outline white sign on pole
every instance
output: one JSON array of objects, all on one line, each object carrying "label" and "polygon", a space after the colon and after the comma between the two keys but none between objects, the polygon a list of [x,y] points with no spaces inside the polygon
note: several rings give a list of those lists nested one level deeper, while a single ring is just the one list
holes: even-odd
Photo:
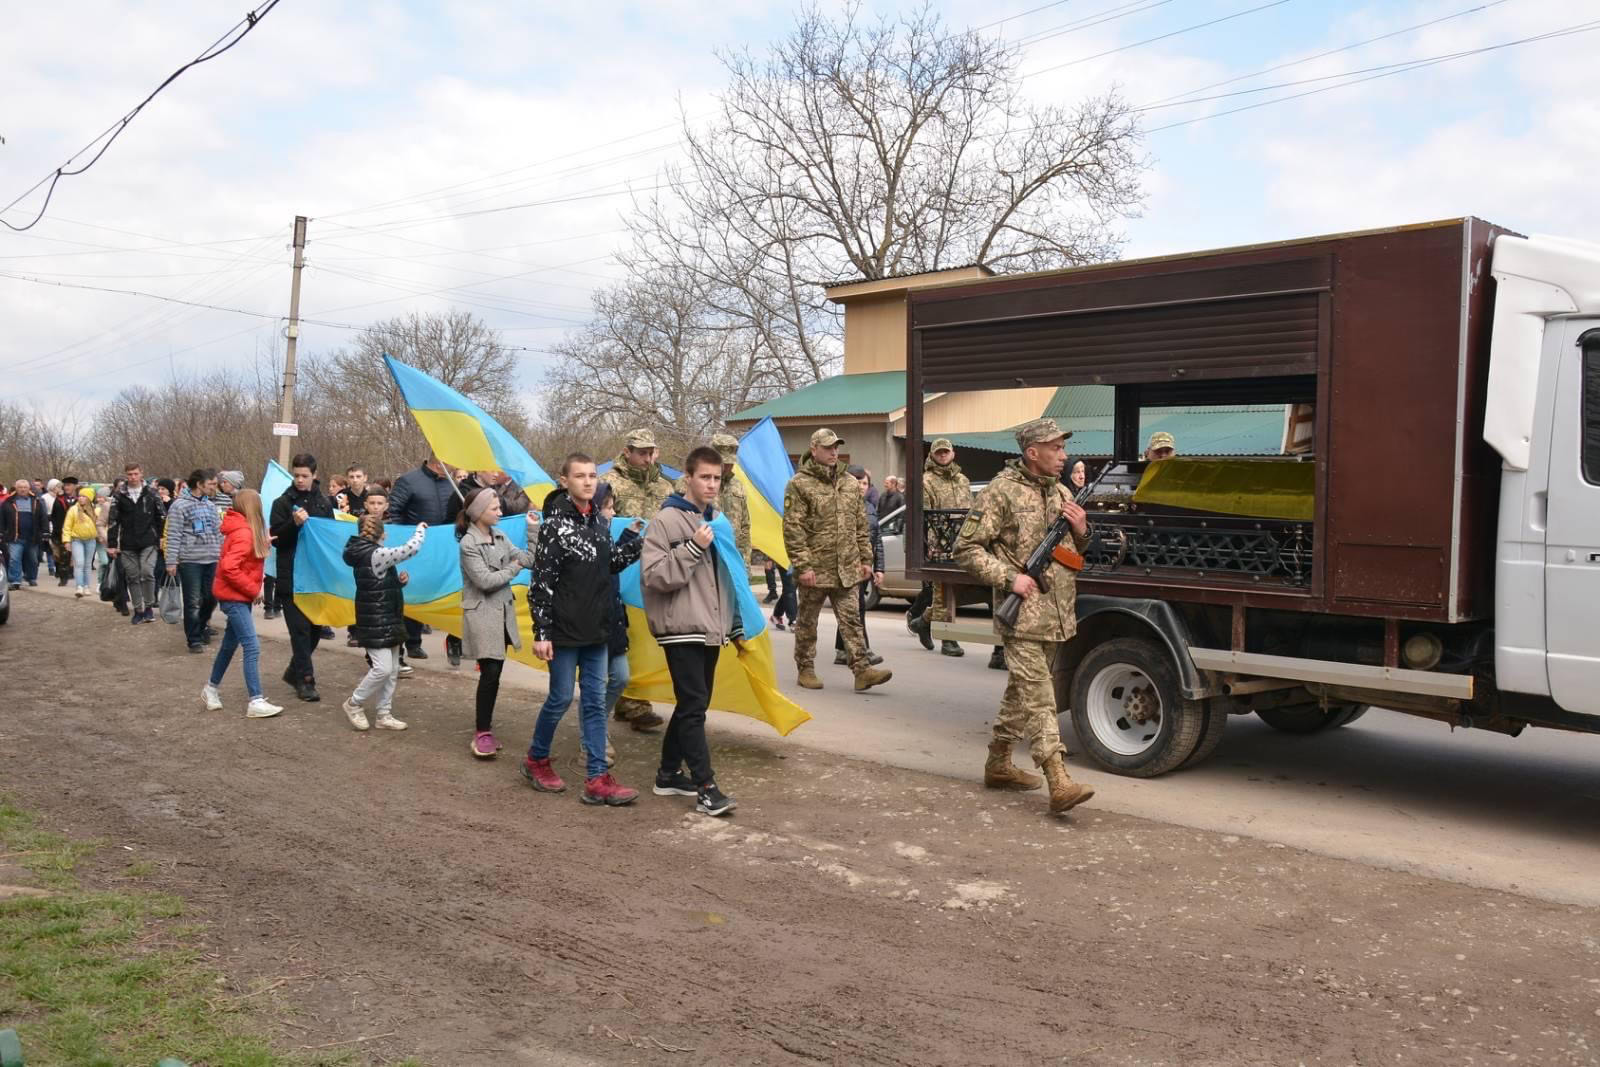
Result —
[{"label": "white sign on pole", "polygon": [[298,423],[280,423],[274,423],[272,432],[274,436],[285,437],[298,437]]}]

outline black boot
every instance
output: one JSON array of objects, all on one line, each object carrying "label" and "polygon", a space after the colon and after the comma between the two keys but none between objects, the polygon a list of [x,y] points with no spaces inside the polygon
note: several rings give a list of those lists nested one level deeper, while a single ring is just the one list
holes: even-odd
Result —
[{"label": "black boot", "polygon": [[314,678],[305,678],[295,685],[297,697],[305,702],[320,702],[320,695],[315,687]]},{"label": "black boot", "polygon": [[912,617],[908,617],[908,629],[917,636],[925,649],[932,650],[934,646],[931,636],[931,623],[926,614],[925,613]]},{"label": "black boot", "polygon": [[1003,646],[996,645],[993,649],[988,665],[989,669],[1002,670],[1006,670],[1006,664],[1003,650]]},{"label": "black boot", "polygon": [[958,658],[964,656],[964,650],[958,642],[951,640],[945,640],[941,642],[941,654],[949,657]]}]

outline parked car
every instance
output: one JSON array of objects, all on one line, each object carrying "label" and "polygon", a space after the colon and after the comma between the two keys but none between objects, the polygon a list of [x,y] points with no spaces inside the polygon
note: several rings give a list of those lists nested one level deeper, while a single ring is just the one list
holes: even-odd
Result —
[{"label": "parked car", "polygon": [[[905,576],[905,540],[906,508],[903,506],[880,518],[880,531],[883,540],[885,560],[884,578],[881,586],[869,590],[867,596],[867,610],[875,608],[884,598],[899,599],[909,603],[917,597],[921,588],[921,582]],[[965,585],[957,587],[960,594],[958,606],[990,603],[987,591],[979,587]],[[970,486],[974,495],[986,486],[986,481]]]}]

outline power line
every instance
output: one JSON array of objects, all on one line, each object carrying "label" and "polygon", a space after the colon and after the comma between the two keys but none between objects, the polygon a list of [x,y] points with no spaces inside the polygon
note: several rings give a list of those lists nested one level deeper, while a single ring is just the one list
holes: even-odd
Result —
[{"label": "power line", "polygon": [[281,316],[255,312],[244,309],[202,303],[141,291],[71,283],[0,271],[0,278],[46,285],[141,297],[206,309],[254,316],[258,318],[271,319],[281,318]]},{"label": "power line", "polygon": [[1173,2],[1175,0],[1132,0],[1114,7],[1105,9],[1056,26],[1043,29],[1019,38],[1016,44],[1025,49],[1043,41],[1077,32],[1151,10]]},{"label": "power line", "polygon": [[1025,79],[1052,72],[1100,58],[1164,40],[1197,30],[1213,26],[1286,4],[1292,0],[1271,0],[1264,4],[1168,32],[1163,34],[1027,73],[1020,77]]},{"label": "power line", "polygon": [[[43,202],[33,220],[22,226],[15,226],[0,216],[0,222],[13,231],[21,232],[32,228],[43,218],[58,183],[63,177],[81,175],[94,166],[138,114],[165,88],[189,69],[218,57],[230,50],[246,37],[277,5],[280,0],[264,0],[260,7],[251,11],[196,57],[173,72],[136,106],[55,169],[0,210],[1,216],[40,187],[48,183]],[[101,146],[88,161],[75,169],[66,169],[79,157],[97,144]]]},{"label": "power line", "polygon": [[[1171,123],[1149,129],[1146,133],[1159,132],[1303,98],[1469,57],[1536,42],[1576,35],[1600,29],[1600,19],[1527,37],[1473,49],[1377,68],[1367,68],[1380,72],[1363,77],[1353,77],[1357,72],[1334,76],[1351,79],[1339,83]],[[1327,80],[1319,78],[1284,85],[1303,84],[1310,81]]]},{"label": "power line", "polygon": [[1512,0],[1492,0],[1490,2],[1427,21],[1342,46],[1299,59],[1280,63],[1248,74],[1240,75],[1157,100],[1143,106],[1140,111],[1223,86],[1314,61],[1326,57],[1363,47],[1445,22],[1484,11]]}]

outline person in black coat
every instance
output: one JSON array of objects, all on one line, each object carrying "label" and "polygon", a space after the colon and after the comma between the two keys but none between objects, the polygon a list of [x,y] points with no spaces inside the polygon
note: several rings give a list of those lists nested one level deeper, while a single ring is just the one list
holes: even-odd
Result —
[{"label": "person in black coat", "polygon": [[277,552],[276,601],[289,633],[292,653],[290,664],[284,674],[284,680],[295,687],[297,696],[303,701],[316,702],[321,699],[315,685],[313,657],[321,637],[321,627],[312,623],[294,603],[294,561],[301,526],[311,517],[333,518],[333,503],[323,492],[316,478],[317,464],[315,456],[302,452],[291,459],[293,484],[273,502],[269,525]]},{"label": "person in black coat", "polygon": [[370,669],[341,708],[354,728],[365,731],[370,727],[364,708],[369,703],[375,704],[375,725],[377,729],[404,730],[408,726],[392,714],[392,703],[400,667],[400,650],[406,639],[403,587],[408,576],[396,570],[395,565],[415,555],[423,545],[428,525],[420,522],[405,545],[394,548],[383,547],[385,532],[383,520],[371,515],[361,518],[358,534],[347,541],[343,554],[344,562],[352,567],[356,585],[356,622],[352,632],[367,651]]},{"label": "person in black coat", "polygon": [[9,556],[9,577],[11,588],[16,590],[24,580],[30,586],[37,586],[40,549],[44,542],[49,517],[43,514],[42,504],[27,479],[18,479],[15,485],[15,492],[0,505],[0,542],[4,542]]},{"label": "person in black coat", "polygon": [[581,731],[586,761],[584,803],[615,805],[631,803],[639,794],[617,783],[605,768],[606,734],[605,692],[613,624],[612,577],[637,560],[643,543],[634,538],[614,545],[608,527],[594,501],[599,481],[592,458],[577,452],[566,458],[561,471],[565,486],[547,497],[538,536],[528,598],[533,625],[535,654],[549,662],[549,693],[541,709],[522,769],[523,779],[540,792],[561,792],[566,786],[550,765],[550,750],[555,730],[572,700],[575,674],[579,683]]},{"label": "person in black coat", "polygon": [[[442,462],[431,453],[417,469],[398,477],[389,494],[387,521],[396,524],[426,523],[435,526],[443,526],[453,521],[454,515],[449,505],[456,497],[456,485]],[[408,658],[421,660],[429,657],[422,647],[423,628],[420,623],[408,618],[405,622],[407,634],[405,653]],[[451,637],[446,646],[453,665],[459,662],[459,641]]]}]

